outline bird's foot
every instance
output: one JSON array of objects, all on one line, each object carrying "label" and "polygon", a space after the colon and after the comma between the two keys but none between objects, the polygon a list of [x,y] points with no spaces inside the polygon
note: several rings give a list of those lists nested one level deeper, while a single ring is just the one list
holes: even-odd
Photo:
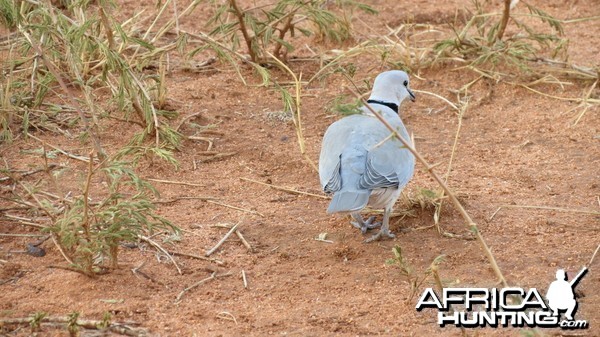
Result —
[{"label": "bird's foot", "polygon": [[380,240],[381,239],[384,237],[389,238],[394,238],[395,236],[394,234],[390,232],[388,228],[382,228],[378,233],[365,240],[365,243],[367,243]]},{"label": "bird's foot", "polygon": [[372,229],[380,227],[383,224],[380,222],[374,222],[374,221],[376,217],[375,216],[371,216],[365,221],[355,221],[351,221],[351,224],[355,227],[361,230],[361,231],[364,235],[366,233],[368,229]]}]

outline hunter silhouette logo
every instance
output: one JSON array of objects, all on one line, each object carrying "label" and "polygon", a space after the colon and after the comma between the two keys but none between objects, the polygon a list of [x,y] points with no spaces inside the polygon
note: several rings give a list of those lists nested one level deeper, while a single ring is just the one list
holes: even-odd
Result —
[{"label": "hunter silhouette logo", "polygon": [[588,270],[585,266],[571,282],[568,282],[566,273],[563,269],[559,269],[556,273],[556,280],[551,283],[548,289],[546,297],[548,301],[548,306],[552,309],[554,316],[558,316],[560,311],[567,310],[565,315],[568,320],[573,320],[573,317],[577,308],[577,304],[574,293],[574,289],[583,276],[587,273]]},{"label": "hunter silhouette logo", "polygon": [[[432,288],[426,288],[415,307],[417,311],[427,308],[438,308],[438,324],[442,327],[449,325],[468,328],[473,327],[501,327],[534,327],[572,329],[583,329],[588,328],[588,322],[584,320],[574,320],[574,316],[577,310],[577,302],[573,290],[589,270],[585,266],[569,283],[565,270],[559,269],[556,273],[556,280],[550,284],[546,294],[547,303],[542,297],[536,288],[525,289],[516,287],[512,287],[499,289],[495,288],[444,288],[440,298]],[[561,312],[565,312],[565,320],[561,320]]]}]

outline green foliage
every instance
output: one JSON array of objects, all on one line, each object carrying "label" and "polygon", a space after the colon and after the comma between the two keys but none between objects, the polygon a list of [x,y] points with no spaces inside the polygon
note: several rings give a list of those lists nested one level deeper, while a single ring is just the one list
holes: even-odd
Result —
[{"label": "green foliage", "polygon": [[[140,179],[127,163],[114,161],[109,165],[98,170],[90,170],[82,194],[66,205],[64,210],[57,218],[54,224],[47,229],[57,237],[57,241],[66,255],[73,261],[73,267],[87,275],[92,276],[103,271],[106,266],[104,260],[109,260],[112,268],[117,267],[119,245],[123,242],[137,241],[139,235],[147,232],[151,232],[156,228],[177,231],[178,229],[165,219],[155,213],[154,206],[148,199],[159,194],[147,181]],[[106,194],[93,203],[88,196],[91,181],[97,175],[102,175],[108,182]]]},{"label": "green foliage", "polygon": [[[295,37],[298,33],[305,36],[315,35],[324,40],[339,42],[346,40],[350,37],[351,25],[346,15],[339,15],[332,11],[327,9],[327,2],[322,0],[316,1],[280,0],[271,6],[260,6],[247,9],[241,9],[235,0],[231,0],[216,7],[215,13],[208,23],[209,26],[214,26],[209,34],[220,40],[229,41],[232,50],[237,50],[243,42],[252,62],[257,63],[264,63],[268,61],[268,53],[270,49],[273,56],[286,61],[288,51],[293,51],[293,46],[288,39]],[[343,8],[355,8],[370,13],[376,13],[372,8],[364,4],[353,1],[337,1],[336,6]],[[242,32],[242,42],[237,32]]]},{"label": "green foliage", "polygon": [[485,12],[479,0],[474,0],[475,12],[470,12],[470,18],[464,27],[460,30],[454,28],[454,37],[440,41],[433,48],[439,60],[458,58],[466,60],[471,67],[486,72],[493,72],[499,64],[520,72],[531,72],[529,62],[537,60],[540,55],[550,49],[552,58],[566,52],[567,40],[561,37],[564,33],[561,22],[539,9],[526,3],[525,5],[530,13],[527,17],[538,18],[549,26],[552,32],[540,32],[521,20],[519,15],[510,12],[509,17],[505,21],[514,23],[520,29],[517,33],[510,36],[501,36],[504,32],[502,26],[503,16],[498,19],[496,15]]},{"label": "green foliage", "polygon": [[411,302],[414,297],[417,293],[421,286],[432,274],[433,269],[436,268],[444,261],[445,255],[437,256],[426,270],[420,275],[415,275],[414,269],[406,260],[402,254],[402,248],[397,244],[392,250],[394,257],[387,260],[385,264],[397,266],[401,274],[406,277],[410,287],[410,293],[407,302]]},{"label": "green foliage", "polygon": [[30,324],[31,332],[34,333],[40,330],[41,324],[43,319],[47,316],[47,312],[37,312],[32,315]]},{"label": "green foliage", "polygon": [[[55,94],[58,86],[71,105],[60,109],[79,112],[69,116],[70,120],[61,126],[71,126],[77,122],[83,125],[85,133],[94,141],[98,118],[111,115],[113,110],[122,112],[125,119],[138,118],[144,128],[136,139],[138,145],[150,135],[154,135],[155,146],[169,150],[177,148],[181,137],[171,130],[165,121],[175,116],[174,112],[164,110],[166,96],[165,73],[162,59],[166,50],[158,48],[151,42],[135,36],[136,32],[116,21],[111,14],[116,5],[111,1],[107,0],[97,2],[83,1],[67,1],[62,9],[55,8],[49,1],[29,2],[0,0],[3,25],[15,31],[15,37],[11,39],[10,52],[12,56],[6,59],[2,65],[3,75],[0,79],[0,140],[10,141],[13,131],[11,125],[13,121],[21,121],[24,134],[31,126],[58,131],[47,125],[61,117],[47,110],[48,94]],[[147,66],[157,61],[160,65],[155,73],[149,72]],[[108,92],[109,97],[98,95],[97,92]],[[130,56],[128,50],[136,50]]]},{"label": "green foliage", "polygon": [[357,99],[353,99],[352,101],[348,102],[348,95],[341,95],[336,97],[327,105],[326,110],[331,113],[339,114],[345,116],[360,113],[360,108],[362,105],[361,101]]},{"label": "green foliage", "polygon": [[73,312],[67,315],[67,329],[69,333],[69,336],[74,337],[80,336],[79,335],[79,327],[77,323],[77,321],[80,315],[81,314],[77,312]]}]

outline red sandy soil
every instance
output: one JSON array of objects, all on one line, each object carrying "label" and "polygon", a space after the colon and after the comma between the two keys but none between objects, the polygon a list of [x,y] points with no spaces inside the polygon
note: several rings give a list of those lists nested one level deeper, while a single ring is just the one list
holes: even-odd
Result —
[{"label": "red sandy soil", "polygon": [[[393,219],[391,228],[397,235],[395,239],[365,244],[363,235],[349,224],[349,218],[325,215],[328,200],[311,196],[291,194],[239,179],[246,178],[321,195],[318,176],[299,152],[293,123],[272,118],[282,108],[278,93],[261,87],[244,86],[231,68],[218,64],[209,72],[190,72],[175,63],[168,76],[169,102],[181,115],[174,125],[190,114],[201,113],[190,121],[202,125],[216,124],[213,151],[236,154],[230,157],[194,166],[207,148],[204,142],[187,140],[175,155],[181,167],[177,170],[163,162],[141,161],[140,170],[143,177],[195,183],[204,187],[155,183],[163,200],[186,196],[208,196],[218,198],[219,202],[252,211],[241,211],[198,200],[183,200],[159,205],[159,212],[183,230],[180,242],[161,242],[168,250],[200,255],[215,245],[228,230],[211,225],[237,223],[254,251],[250,251],[233,235],[213,256],[224,264],[175,255],[182,274],[164,256],[143,242],[135,249],[122,248],[120,269],[94,279],[76,273],[47,266],[66,264],[51,240],[42,245],[48,254],[42,259],[10,251],[21,250],[32,238],[0,237],[0,318],[19,318],[43,311],[57,317],[77,311],[83,319],[101,319],[109,311],[115,321],[136,321],[153,336],[426,336],[458,336],[461,330],[453,327],[439,328],[434,310],[415,311],[416,300],[424,288],[435,286],[429,277],[411,299],[408,278],[386,260],[393,257],[392,248],[399,245],[415,276],[421,277],[437,255],[446,255],[438,271],[445,282],[457,287],[498,287],[497,280],[478,242],[439,235],[433,227],[433,209],[412,205],[402,197],[396,207],[411,210],[412,216]],[[572,110],[578,103],[544,97],[518,86],[484,79],[473,84],[448,182],[480,228],[510,285],[546,291],[558,268],[565,268],[571,277],[587,264],[600,241],[600,216],[548,209],[504,208],[495,213],[501,205],[558,207],[570,210],[600,211],[600,113],[597,105],[589,109],[576,126],[572,123],[581,109]],[[401,116],[415,136],[417,147],[431,163],[441,163],[437,172],[446,172],[458,123],[457,114],[434,96],[418,94],[417,103],[404,103]],[[469,1],[455,1],[433,4],[428,1],[366,1],[381,12],[377,16],[355,13],[356,42],[408,22],[428,23],[447,30],[445,23],[466,7],[473,9]],[[324,130],[335,118],[324,108],[351,83],[339,74],[303,87],[302,112],[307,155],[316,163]],[[455,100],[455,91],[478,76],[453,64],[422,70],[412,76],[412,87]],[[600,20],[564,24],[566,37],[570,39],[569,61],[583,66],[600,66]],[[588,320],[590,329],[567,331],[569,336],[600,336],[600,266],[597,260],[577,288],[580,297],[577,318]],[[11,169],[30,169],[44,165],[38,156],[24,152],[41,147],[35,140],[19,138],[12,144],[0,144],[0,155]],[[600,15],[597,0],[531,2],[561,20]],[[103,120],[99,137],[107,150],[118,149],[136,131],[132,124]],[[351,59],[357,69],[355,82],[370,81],[385,68],[373,54]],[[77,187],[85,176],[85,164],[60,156],[51,161],[71,167],[64,175],[66,189]],[[468,233],[461,215],[445,201],[440,222],[443,230],[458,234]],[[591,83],[577,82],[567,86],[539,85],[535,89],[559,97],[580,97]],[[421,189],[437,189],[434,180],[420,166],[405,192],[410,199],[417,198]],[[37,136],[59,147],[84,154],[81,142],[47,132],[36,132]],[[203,25],[211,7],[205,4],[180,24],[188,31],[205,29]],[[291,68],[306,80],[319,69],[317,60],[290,62]],[[0,233],[37,233],[34,229],[0,216]],[[520,335],[518,328],[467,330],[468,335]],[[178,304],[174,300],[183,289],[215,273],[232,275],[208,281],[186,293]],[[28,327],[0,326],[0,332],[10,336],[30,335]],[[351,46],[331,46],[306,38],[312,50],[321,53]],[[35,336],[68,336],[65,328],[46,326]],[[123,16],[139,8],[137,2],[126,0],[123,5]],[[291,55],[311,56],[303,41]],[[540,330],[540,334],[559,335],[566,333],[557,329]],[[484,4],[491,10],[500,11],[500,0]],[[284,72],[272,71],[282,82],[291,80]],[[314,239],[325,232],[330,244]],[[10,183],[2,183],[2,193],[9,193]],[[149,279],[131,270],[143,264],[140,269]],[[87,329],[82,335],[96,336],[100,334]],[[191,128],[183,126],[182,133],[192,134]],[[0,208],[13,205],[0,199]],[[242,272],[246,275],[247,289],[243,285]],[[600,96],[597,87],[591,97]]]}]

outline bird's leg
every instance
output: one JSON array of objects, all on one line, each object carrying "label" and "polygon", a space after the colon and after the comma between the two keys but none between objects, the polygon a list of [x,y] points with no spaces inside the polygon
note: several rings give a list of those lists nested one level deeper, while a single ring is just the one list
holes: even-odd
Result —
[{"label": "bird's leg", "polygon": [[374,221],[376,217],[374,216],[369,217],[365,222],[360,214],[361,213],[355,212],[357,213],[352,213],[352,217],[353,217],[355,221],[351,221],[351,224],[355,227],[359,229],[360,229],[363,234],[369,229],[371,229],[379,227],[382,225],[381,222],[374,222]]},{"label": "bird's leg", "polygon": [[379,232],[368,239],[364,242],[370,242],[374,241],[379,240],[383,237],[393,238],[396,236],[390,232],[389,229],[389,219],[391,211],[391,207],[384,209],[383,223]]}]

